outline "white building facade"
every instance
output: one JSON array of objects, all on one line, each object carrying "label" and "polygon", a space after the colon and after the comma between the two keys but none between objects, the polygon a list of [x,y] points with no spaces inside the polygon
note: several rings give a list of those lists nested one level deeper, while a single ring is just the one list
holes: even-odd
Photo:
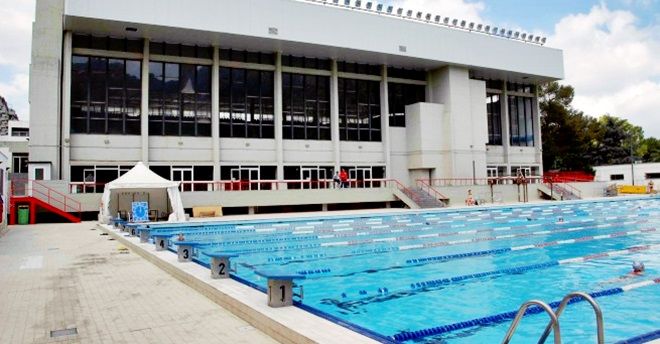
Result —
[{"label": "white building facade", "polygon": [[540,38],[520,36],[497,28],[459,22],[429,14],[389,9],[370,2],[340,1],[250,0],[114,0],[38,0],[34,25],[30,77],[30,160],[50,167],[50,178],[70,182],[110,182],[139,161],[167,179],[189,181],[327,180],[340,168],[347,169],[352,179],[396,179],[411,185],[418,179],[469,178],[515,175],[519,169],[530,175],[542,175],[541,140],[537,85],[563,78],[563,52],[537,44]]}]

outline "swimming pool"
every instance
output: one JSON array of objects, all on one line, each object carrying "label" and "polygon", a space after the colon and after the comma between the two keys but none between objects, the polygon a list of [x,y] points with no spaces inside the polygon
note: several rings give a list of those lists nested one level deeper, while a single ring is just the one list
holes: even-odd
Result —
[{"label": "swimming pool", "polygon": [[[497,342],[502,340],[518,307],[530,298],[549,302],[558,301],[569,292],[578,290],[593,293],[604,312],[606,343],[615,342],[660,329],[660,316],[657,311],[660,301],[660,230],[656,230],[660,220],[660,197],[589,202],[584,201],[483,209],[442,210],[426,212],[414,211],[391,215],[282,220],[275,222],[207,223],[183,226],[160,226],[154,231],[174,235],[184,233],[187,241],[198,242],[194,254],[200,264],[208,264],[209,259],[204,253],[219,251],[237,253],[239,257],[233,259],[238,268],[234,278],[264,290],[267,280],[255,274],[255,270],[276,269],[303,274],[304,298],[301,307],[349,326],[384,342],[471,343]],[[568,306],[560,320],[563,343],[595,342],[596,330],[593,312],[585,301]],[[514,336],[514,342],[536,341],[549,320],[545,314],[531,314],[524,318]],[[644,261],[646,268],[645,275],[621,280],[617,278],[628,273],[633,260]],[[177,243],[171,239],[171,250]]]}]

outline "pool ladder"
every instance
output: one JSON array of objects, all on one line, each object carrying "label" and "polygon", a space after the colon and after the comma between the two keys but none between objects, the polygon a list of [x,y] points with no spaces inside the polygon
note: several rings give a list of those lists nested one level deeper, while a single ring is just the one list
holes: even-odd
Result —
[{"label": "pool ladder", "polygon": [[509,343],[520,321],[529,307],[535,305],[542,308],[551,318],[544,332],[540,338],[537,344],[544,344],[552,329],[554,336],[554,344],[561,344],[561,338],[559,322],[559,318],[562,313],[571,300],[575,298],[581,298],[587,301],[592,307],[596,315],[597,333],[597,344],[604,344],[604,333],[602,312],[599,306],[591,296],[583,292],[571,292],[564,297],[557,308],[556,312],[547,304],[538,300],[529,300],[522,305],[516,315],[502,343],[507,344]]}]

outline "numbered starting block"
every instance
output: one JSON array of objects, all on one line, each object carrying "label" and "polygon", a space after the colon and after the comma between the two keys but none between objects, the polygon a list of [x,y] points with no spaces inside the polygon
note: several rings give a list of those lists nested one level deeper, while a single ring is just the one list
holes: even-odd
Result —
[{"label": "numbered starting block", "polygon": [[147,226],[142,225],[142,226],[137,227],[137,231],[139,234],[140,239],[140,243],[147,243],[149,238],[151,229]]},{"label": "numbered starting block", "polygon": [[130,236],[137,236],[138,230],[137,230],[141,225],[133,223],[129,224],[126,224],[125,227]]},{"label": "numbered starting block", "polygon": [[[298,279],[305,279],[304,275],[288,273],[279,271],[269,271],[256,271],[257,275],[267,278],[268,282],[268,306],[276,308],[289,306],[293,305],[293,296],[297,296],[303,299],[303,290],[302,286],[295,286],[293,280]],[[299,288],[300,292],[298,294],[294,294],[293,289],[294,287]]]},{"label": "numbered starting block", "polygon": [[211,253],[205,253],[205,255],[209,256],[211,259],[210,265],[211,269],[211,277],[214,279],[224,279],[230,277],[230,272],[237,272],[231,269],[230,260],[232,258],[238,257],[238,254],[231,253],[225,252],[213,252]]},{"label": "numbered starting block", "polygon": [[181,241],[177,241],[176,244],[177,246],[178,262],[192,262],[193,260],[193,248],[195,244],[195,243],[191,242]]},{"label": "numbered starting block", "polygon": [[157,251],[162,251],[167,250],[168,246],[169,236],[156,235],[152,238],[154,238],[154,242],[156,250]]}]

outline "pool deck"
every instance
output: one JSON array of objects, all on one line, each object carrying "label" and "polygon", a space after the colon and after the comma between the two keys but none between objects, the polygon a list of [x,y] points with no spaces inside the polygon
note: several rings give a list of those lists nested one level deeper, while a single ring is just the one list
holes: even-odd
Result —
[{"label": "pool deck", "polygon": [[211,279],[210,270],[196,263],[179,263],[176,254],[170,251],[156,251],[153,243],[140,243],[138,237],[131,237],[107,225],[97,225],[97,227],[112,236],[148,261],[154,264],[171,275],[252,325],[282,343],[325,343],[329,344],[362,343],[378,343],[372,339],[296,307],[274,308],[267,306],[267,295],[259,291],[231,279],[217,280]]},{"label": "pool deck", "polygon": [[[12,226],[6,234],[0,236],[0,343],[204,343],[278,343],[273,339],[131,251],[110,236],[102,236],[100,230],[91,230],[97,223],[89,222],[78,224],[48,224]],[[51,331],[76,328],[77,334],[51,338]]]}]

